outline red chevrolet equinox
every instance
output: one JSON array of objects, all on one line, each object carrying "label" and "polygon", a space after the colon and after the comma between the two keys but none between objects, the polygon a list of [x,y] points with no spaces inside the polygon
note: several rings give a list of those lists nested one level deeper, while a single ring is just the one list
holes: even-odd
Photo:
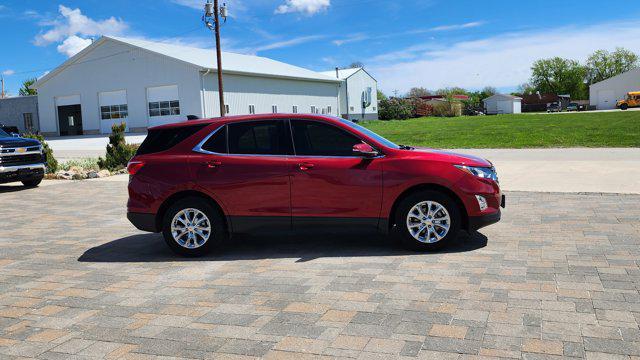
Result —
[{"label": "red chevrolet equinox", "polygon": [[374,230],[397,237],[409,248],[420,251],[435,250],[453,241],[460,230],[474,231],[499,220],[504,201],[494,167],[488,160],[436,150],[398,145],[350,121],[326,116],[291,114],[268,114],[191,121],[152,128],[128,167],[130,178],[129,187],[128,218],[138,229],[151,232],[162,232],[168,246],[177,253],[189,256],[203,255],[233,234],[244,233],[264,234],[284,230],[300,233],[309,231]]}]

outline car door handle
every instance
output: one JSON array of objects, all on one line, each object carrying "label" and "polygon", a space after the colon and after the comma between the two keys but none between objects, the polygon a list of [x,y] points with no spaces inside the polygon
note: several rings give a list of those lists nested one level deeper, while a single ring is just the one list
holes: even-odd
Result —
[{"label": "car door handle", "polygon": [[310,163],[299,163],[298,166],[300,170],[305,171],[312,169],[314,166],[314,164]]},{"label": "car door handle", "polygon": [[216,168],[221,166],[222,164],[222,162],[218,160],[213,160],[211,161],[207,161],[205,165],[209,168]]}]

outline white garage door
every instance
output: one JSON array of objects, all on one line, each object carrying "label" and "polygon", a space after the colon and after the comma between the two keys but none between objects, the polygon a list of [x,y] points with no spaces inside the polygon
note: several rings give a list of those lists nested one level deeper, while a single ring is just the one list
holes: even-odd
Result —
[{"label": "white garage door", "polygon": [[186,120],[186,116],[182,116],[181,112],[178,89],[177,85],[168,85],[170,86],[151,87],[147,89],[147,97],[148,105],[149,127],[178,122]]},{"label": "white garage door", "polygon": [[[100,127],[101,133],[106,134],[110,133],[112,125],[124,122],[127,125],[128,114],[128,106],[126,90],[122,90],[118,91],[103,92],[99,93],[99,101],[101,116]],[[128,126],[127,126],[126,131],[128,131]]]},{"label": "white garage door", "polygon": [[597,109],[600,110],[610,109],[614,109],[616,104],[617,99],[616,99],[614,90],[601,90],[599,91],[598,92],[598,102]]}]

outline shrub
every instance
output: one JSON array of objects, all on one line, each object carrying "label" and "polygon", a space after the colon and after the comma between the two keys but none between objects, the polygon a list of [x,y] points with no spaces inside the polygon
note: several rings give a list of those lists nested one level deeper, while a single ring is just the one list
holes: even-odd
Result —
[{"label": "shrub", "polygon": [[115,124],[112,127],[112,132],[109,137],[109,144],[107,145],[105,158],[100,157],[98,160],[98,166],[102,169],[107,169],[111,171],[119,170],[125,168],[130,159],[135,155],[138,145],[126,144],[124,135],[126,127],[125,123]]},{"label": "shrub", "polygon": [[61,170],[68,171],[73,167],[80,168],[84,170],[89,171],[93,170],[98,172],[100,169],[98,162],[98,158],[84,158],[82,159],[74,159],[64,162],[60,166]]},{"label": "shrub", "polygon": [[50,148],[42,135],[31,133],[26,133],[21,137],[35,139],[41,143],[42,147],[47,159],[46,168],[47,173],[54,173],[58,170],[59,166],[57,161],[54,156],[51,148]]},{"label": "shrub", "polygon": [[379,101],[379,118],[382,120],[390,120],[397,119],[402,120],[411,118],[415,112],[414,107],[411,101],[406,99],[392,98],[390,99],[384,99]]}]

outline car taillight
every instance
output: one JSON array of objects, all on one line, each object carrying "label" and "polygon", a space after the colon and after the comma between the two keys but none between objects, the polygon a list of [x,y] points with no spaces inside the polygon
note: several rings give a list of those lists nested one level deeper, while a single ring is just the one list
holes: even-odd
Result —
[{"label": "car taillight", "polygon": [[127,166],[127,170],[129,174],[130,175],[134,175],[145,165],[144,162],[140,161],[130,161]]}]

